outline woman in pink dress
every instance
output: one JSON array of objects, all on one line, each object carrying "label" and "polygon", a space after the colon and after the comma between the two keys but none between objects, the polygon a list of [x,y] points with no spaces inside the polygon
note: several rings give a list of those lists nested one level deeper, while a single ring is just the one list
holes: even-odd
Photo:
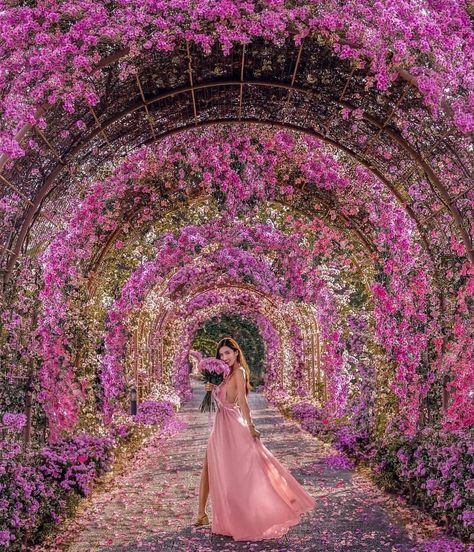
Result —
[{"label": "woman in pink dress", "polygon": [[211,533],[230,536],[239,541],[256,541],[281,537],[292,526],[299,523],[301,514],[314,508],[315,500],[260,441],[260,433],[253,424],[247,398],[250,387],[249,378],[250,372],[243,353],[235,340],[227,336],[218,345],[216,357],[227,363],[231,371],[220,385],[206,384],[206,390],[211,390],[217,407],[214,423],[209,439],[201,476],[198,518],[194,526],[207,525],[209,521],[206,511],[207,498],[210,493],[213,513]]}]

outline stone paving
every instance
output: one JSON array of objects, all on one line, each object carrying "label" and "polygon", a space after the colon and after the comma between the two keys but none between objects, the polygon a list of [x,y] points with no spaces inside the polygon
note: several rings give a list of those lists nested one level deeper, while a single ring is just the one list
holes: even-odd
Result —
[{"label": "stone paving", "polygon": [[[261,440],[318,501],[315,510],[303,515],[300,524],[291,528],[285,536],[279,539],[257,542],[238,542],[229,537],[213,535],[209,527],[193,528],[192,522],[196,516],[200,473],[210,427],[208,415],[199,413],[198,406],[204,394],[203,385],[193,382],[194,398],[184,405],[179,415],[187,427],[165,441],[152,437],[137,453],[123,472],[115,475],[108,490],[96,492],[86,499],[73,520],[65,524],[64,532],[51,543],[33,550],[82,552],[99,550],[108,552],[163,551],[189,552],[230,550],[243,551],[347,551],[388,551],[407,552],[415,549],[415,543],[429,537],[419,527],[429,527],[429,519],[416,509],[399,504],[400,500],[379,490],[367,477],[357,471],[332,468],[324,463],[324,458],[336,452],[330,446],[301,430],[296,423],[285,418],[259,394],[251,393],[249,399],[252,415],[261,433]],[[212,505],[209,500],[208,511],[212,518]]]}]

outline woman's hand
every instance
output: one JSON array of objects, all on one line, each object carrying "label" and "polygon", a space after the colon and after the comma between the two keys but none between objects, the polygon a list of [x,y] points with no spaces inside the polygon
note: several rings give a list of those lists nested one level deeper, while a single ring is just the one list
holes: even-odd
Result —
[{"label": "woman's hand", "polygon": [[251,425],[250,427],[249,425],[250,432],[252,436],[252,437],[256,438],[260,438],[260,432],[254,427],[256,426]]},{"label": "woman's hand", "polygon": [[209,382],[205,384],[205,387],[206,391],[212,391],[212,390],[214,386],[215,385],[211,383]]}]

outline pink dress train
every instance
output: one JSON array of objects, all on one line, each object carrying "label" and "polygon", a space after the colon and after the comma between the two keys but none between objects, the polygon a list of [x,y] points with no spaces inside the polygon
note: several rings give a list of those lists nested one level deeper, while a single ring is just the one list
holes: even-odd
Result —
[{"label": "pink dress train", "polygon": [[314,508],[315,500],[258,439],[253,438],[237,403],[226,402],[226,384],[229,379],[225,379],[220,385],[213,388],[212,395],[217,404],[217,410],[207,446],[210,497],[212,505],[212,518],[211,529],[212,533],[231,536],[238,541],[256,541],[281,537],[294,525],[300,522],[300,515]]}]

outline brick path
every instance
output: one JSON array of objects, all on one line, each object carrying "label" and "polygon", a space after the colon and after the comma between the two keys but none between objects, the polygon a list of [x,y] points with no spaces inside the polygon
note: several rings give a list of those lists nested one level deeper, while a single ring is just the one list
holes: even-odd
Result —
[{"label": "brick path", "polygon": [[[110,491],[93,493],[53,546],[38,547],[34,550],[67,550],[74,552],[105,550],[109,552],[164,551],[188,552],[229,550],[274,551],[322,551],[326,552],[387,551],[407,552],[414,548],[414,540],[422,541],[429,536],[420,529],[428,521],[418,510],[400,505],[399,500],[379,490],[362,473],[331,468],[324,463],[323,458],[336,452],[329,446],[300,429],[297,424],[285,418],[260,395],[251,392],[249,403],[263,442],[318,501],[314,511],[304,514],[300,524],[294,527],[281,539],[256,543],[234,541],[229,537],[211,535],[209,526],[195,529],[191,524],[197,511],[199,476],[208,436],[208,415],[199,413],[197,408],[204,393],[202,385],[194,383],[194,398],[183,406],[180,416],[188,426],[165,442],[153,438],[137,453],[124,473],[115,475]],[[212,517],[212,506],[209,500],[208,511]],[[440,532],[432,526],[432,533]]]}]

